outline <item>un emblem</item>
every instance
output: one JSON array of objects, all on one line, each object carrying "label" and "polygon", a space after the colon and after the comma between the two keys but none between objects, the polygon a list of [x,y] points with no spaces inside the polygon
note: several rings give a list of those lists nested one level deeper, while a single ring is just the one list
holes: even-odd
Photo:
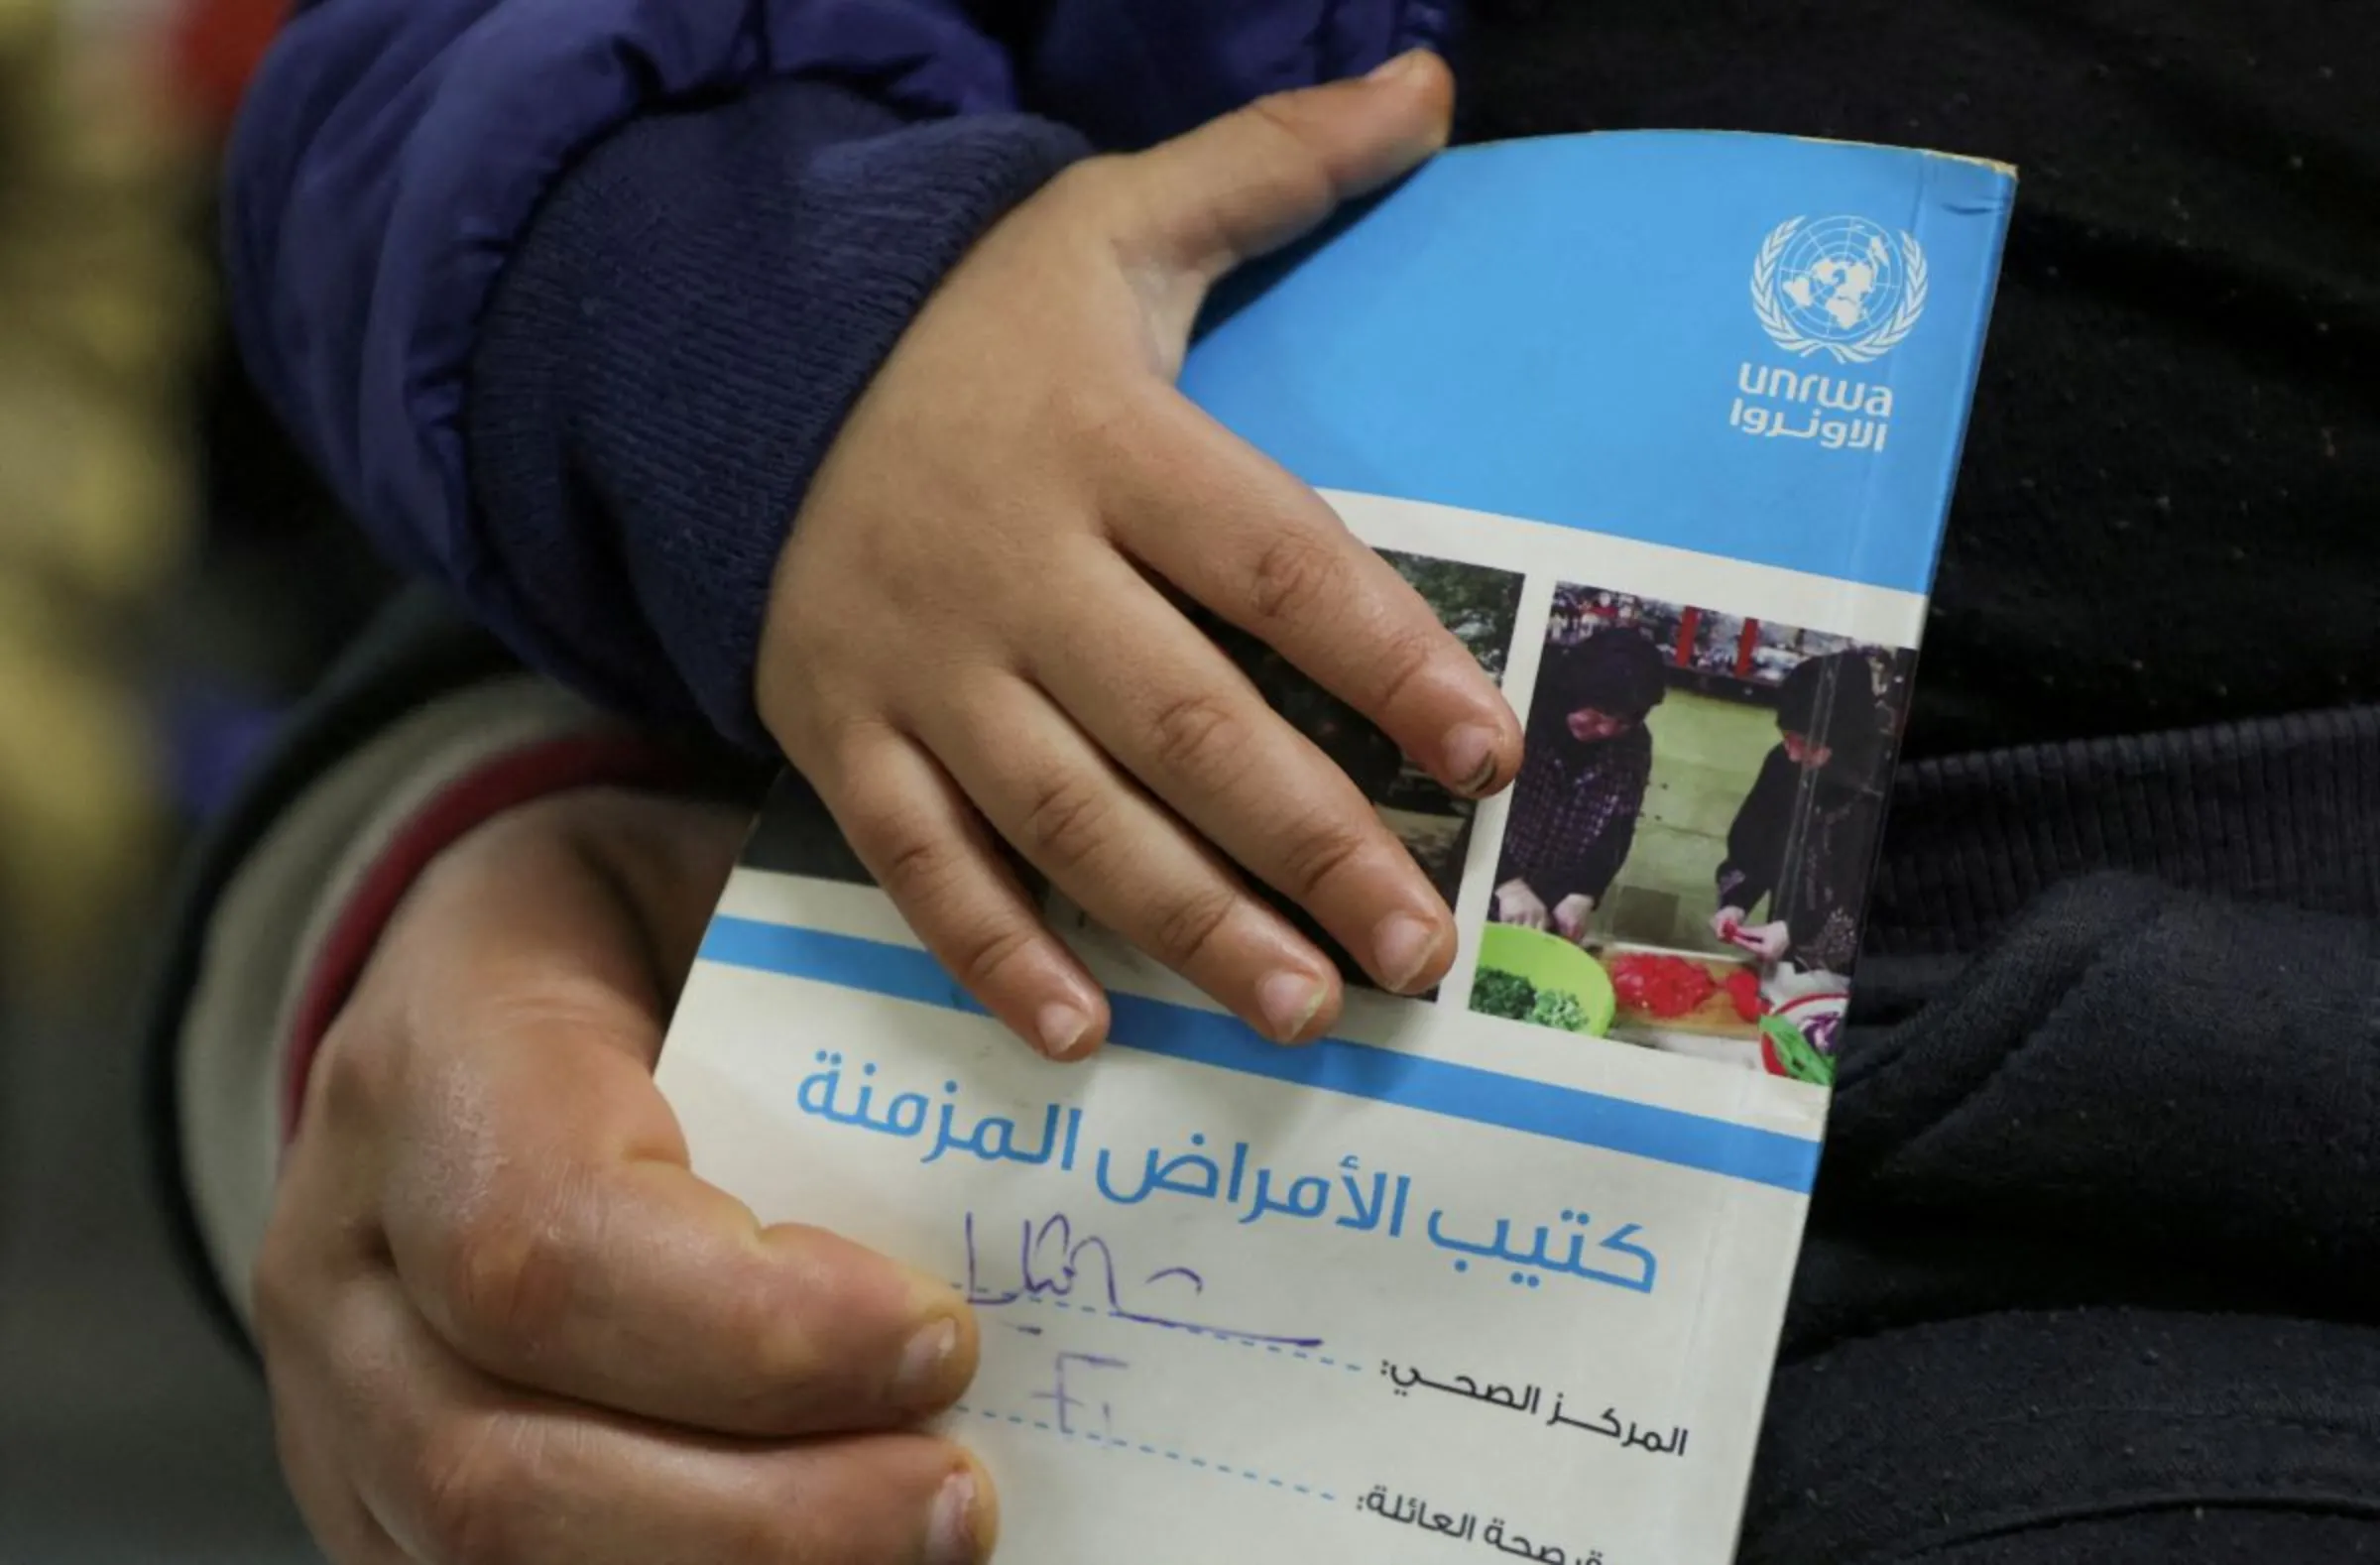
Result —
[{"label": "un emblem", "polygon": [[1913,331],[1925,307],[1928,278],[1924,252],[1914,236],[1904,231],[1896,238],[1884,228],[1861,217],[1836,216],[1809,221],[1800,216],[1786,220],[1769,233],[1755,259],[1750,284],[1753,306],[1762,326],[1779,347],[1800,357],[1825,352],[1841,363],[1867,363],[1890,351]]}]

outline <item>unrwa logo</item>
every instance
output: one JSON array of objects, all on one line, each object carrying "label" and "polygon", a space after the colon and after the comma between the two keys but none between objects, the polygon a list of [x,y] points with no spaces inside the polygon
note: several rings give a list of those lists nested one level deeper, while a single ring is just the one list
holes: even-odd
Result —
[{"label": "unrwa logo", "polygon": [[1840,363],[1866,363],[1883,356],[1911,333],[1925,309],[1928,278],[1924,251],[1912,234],[1901,232],[1897,239],[1883,227],[1860,217],[1837,216],[1810,221],[1795,216],[1770,231],[1755,258],[1750,285],[1753,307],[1763,327],[1780,348],[1802,357],[1825,351]]}]

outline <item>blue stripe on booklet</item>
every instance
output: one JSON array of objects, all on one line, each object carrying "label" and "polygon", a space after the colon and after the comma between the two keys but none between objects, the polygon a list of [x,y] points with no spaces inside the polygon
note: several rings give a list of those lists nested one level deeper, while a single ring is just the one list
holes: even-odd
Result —
[{"label": "blue stripe on booklet", "polygon": [[[1592,1092],[1581,1091],[1343,1039],[1325,1039],[1297,1049],[1271,1044],[1228,1015],[1140,997],[1113,996],[1112,1044],[1350,1096],[1620,1152],[1801,1193],[1812,1186],[1821,1145],[1815,1141]],[[723,915],[713,921],[700,948],[701,959],[980,1015],[982,1009],[922,950],[848,935]]]}]

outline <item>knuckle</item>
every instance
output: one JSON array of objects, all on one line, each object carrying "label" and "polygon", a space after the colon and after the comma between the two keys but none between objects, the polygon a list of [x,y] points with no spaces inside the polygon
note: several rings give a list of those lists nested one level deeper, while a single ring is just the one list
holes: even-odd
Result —
[{"label": "knuckle", "polygon": [[1331,541],[1300,528],[1283,528],[1272,535],[1250,563],[1247,584],[1247,602],[1259,625],[1277,625],[1300,620],[1330,601],[1346,587],[1346,565],[1341,549]]},{"label": "knuckle", "polygon": [[1311,139],[1302,97],[1284,90],[1260,97],[1249,105],[1249,122],[1266,143],[1260,154],[1271,179],[1302,204],[1319,206],[1330,202],[1336,193],[1330,172]]},{"label": "knuckle", "polygon": [[878,878],[883,889],[897,901],[928,898],[947,880],[951,855],[950,847],[930,834],[911,831],[894,837],[883,862],[883,869]]},{"label": "knuckle", "polygon": [[975,910],[982,899],[949,895],[967,878],[975,855],[971,842],[936,830],[926,822],[896,815],[874,826],[863,844],[856,829],[852,837],[872,864],[878,887],[910,915],[960,981],[973,989],[989,981],[1033,942],[1033,930],[999,909]]},{"label": "knuckle", "polygon": [[1030,426],[1028,438],[1044,447],[1068,451],[1071,506],[1063,510],[1069,526],[1051,527],[1052,508],[1046,492],[1030,495],[1018,490],[986,498],[982,510],[1002,526],[1036,534],[1048,570],[1021,584],[1024,605],[1037,607],[1049,591],[1052,577],[1072,560],[1067,552],[1085,536],[1102,537],[1115,521],[1109,512],[1127,509],[1111,502],[1138,493],[1165,465],[1165,452],[1175,443],[1165,425],[1166,411],[1154,393],[1136,386],[1120,389],[1109,376],[1072,378],[1034,392],[1019,411]]},{"label": "knuckle", "polygon": [[1280,214],[1284,209],[1323,212],[1337,200],[1336,180],[1315,136],[1309,113],[1292,92],[1276,92],[1253,102],[1199,135],[1206,155],[1223,162],[1232,172],[1228,185],[1204,188],[1203,199],[1151,202],[1152,191],[1139,191],[1147,222],[1173,236],[1178,246],[1218,272],[1237,259],[1267,248],[1279,238]]},{"label": "knuckle", "polygon": [[896,901],[929,900],[946,883],[957,861],[959,847],[923,821],[896,809],[878,812],[863,811],[853,817],[852,834],[861,853],[873,863],[875,876],[882,890]]},{"label": "knuckle", "polygon": [[423,1437],[414,1455],[413,1483],[418,1525],[432,1557],[444,1565],[516,1565],[511,1536],[520,1497],[535,1492],[524,1448],[528,1437],[511,1416],[496,1414],[454,1420]]},{"label": "knuckle", "polygon": [[524,1357],[564,1325],[572,1306],[576,1269],[572,1253],[553,1222],[506,1208],[491,1199],[485,1211],[464,1214],[446,1237],[443,1297],[456,1329],[494,1350]]},{"label": "knuckle", "polygon": [[1238,774],[1250,752],[1243,724],[1227,699],[1203,690],[1168,698],[1150,716],[1150,745],[1153,764],[1164,774],[1220,782]]},{"label": "knuckle", "polygon": [[802,749],[797,755],[788,745],[787,755],[823,794],[849,792],[863,805],[869,795],[863,783],[879,767],[885,751],[896,741],[864,683],[850,679],[819,678],[812,683],[803,721],[799,724]]},{"label": "knuckle", "polygon": [[1048,778],[1035,784],[1028,799],[1022,827],[1025,852],[1059,874],[1088,862],[1107,845],[1113,810],[1099,782],[1080,775],[1067,774]]},{"label": "knuckle", "polygon": [[987,919],[953,937],[950,965],[965,987],[977,991],[991,984],[1011,963],[1036,943],[1035,931],[1004,919]]},{"label": "knuckle", "polygon": [[1317,818],[1303,822],[1291,833],[1277,869],[1282,890],[1303,903],[1366,852],[1368,845],[1366,836],[1335,819]]},{"label": "knuckle", "polygon": [[1093,451],[1110,474],[1129,475],[1165,470],[1169,453],[1179,449],[1177,409],[1166,400],[1172,396],[1171,383],[1159,381],[1120,389],[1111,384],[1074,380],[1051,394],[1065,421],[1066,436]]},{"label": "knuckle", "polygon": [[1160,907],[1151,921],[1148,947],[1166,965],[1182,970],[1198,962],[1217,939],[1239,902],[1236,892],[1220,888],[1173,898]]},{"label": "knuckle", "polygon": [[1444,650],[1444,641],[1437,635],[1416,630],[1390,633],[1376,649],[1373,658],[1374,680],[1369,709],[1382,713],[1399,704],[1436,666]]}]

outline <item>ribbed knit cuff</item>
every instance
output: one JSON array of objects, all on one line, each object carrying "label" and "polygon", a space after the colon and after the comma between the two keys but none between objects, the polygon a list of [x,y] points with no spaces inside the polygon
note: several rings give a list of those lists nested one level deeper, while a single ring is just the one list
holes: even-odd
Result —
[{"label": "ribbed knit cuff", "polygon": [[757,749],[769,743],[752,707],[752,678],[772,571],[806,487],[854,402],[939,281],[993,222],[1088,148],[1074,131],[1023,115],[986,115],[914,125],[840,85],[800,80],[772,84],[726,105],[639,119],[600,145],[559,184],[511,260],[479,336],[467,415],[473,487],[496,548],[548,638],[571,648],[594,694],[663,716],[697,710],[717,731]]},{"label": "ribbed knit cuff", "polygon": [[2111,872],[2146,876],[2174,889],[2363,918],[2380,917],[2380,708],[2349,707],[2166,734],[2005,750],[1918,762],[1900,770],[1869,905],[1867,952],[1910,958],[1973,952],[1995,937],[2047,891],[2071,881]]}]

